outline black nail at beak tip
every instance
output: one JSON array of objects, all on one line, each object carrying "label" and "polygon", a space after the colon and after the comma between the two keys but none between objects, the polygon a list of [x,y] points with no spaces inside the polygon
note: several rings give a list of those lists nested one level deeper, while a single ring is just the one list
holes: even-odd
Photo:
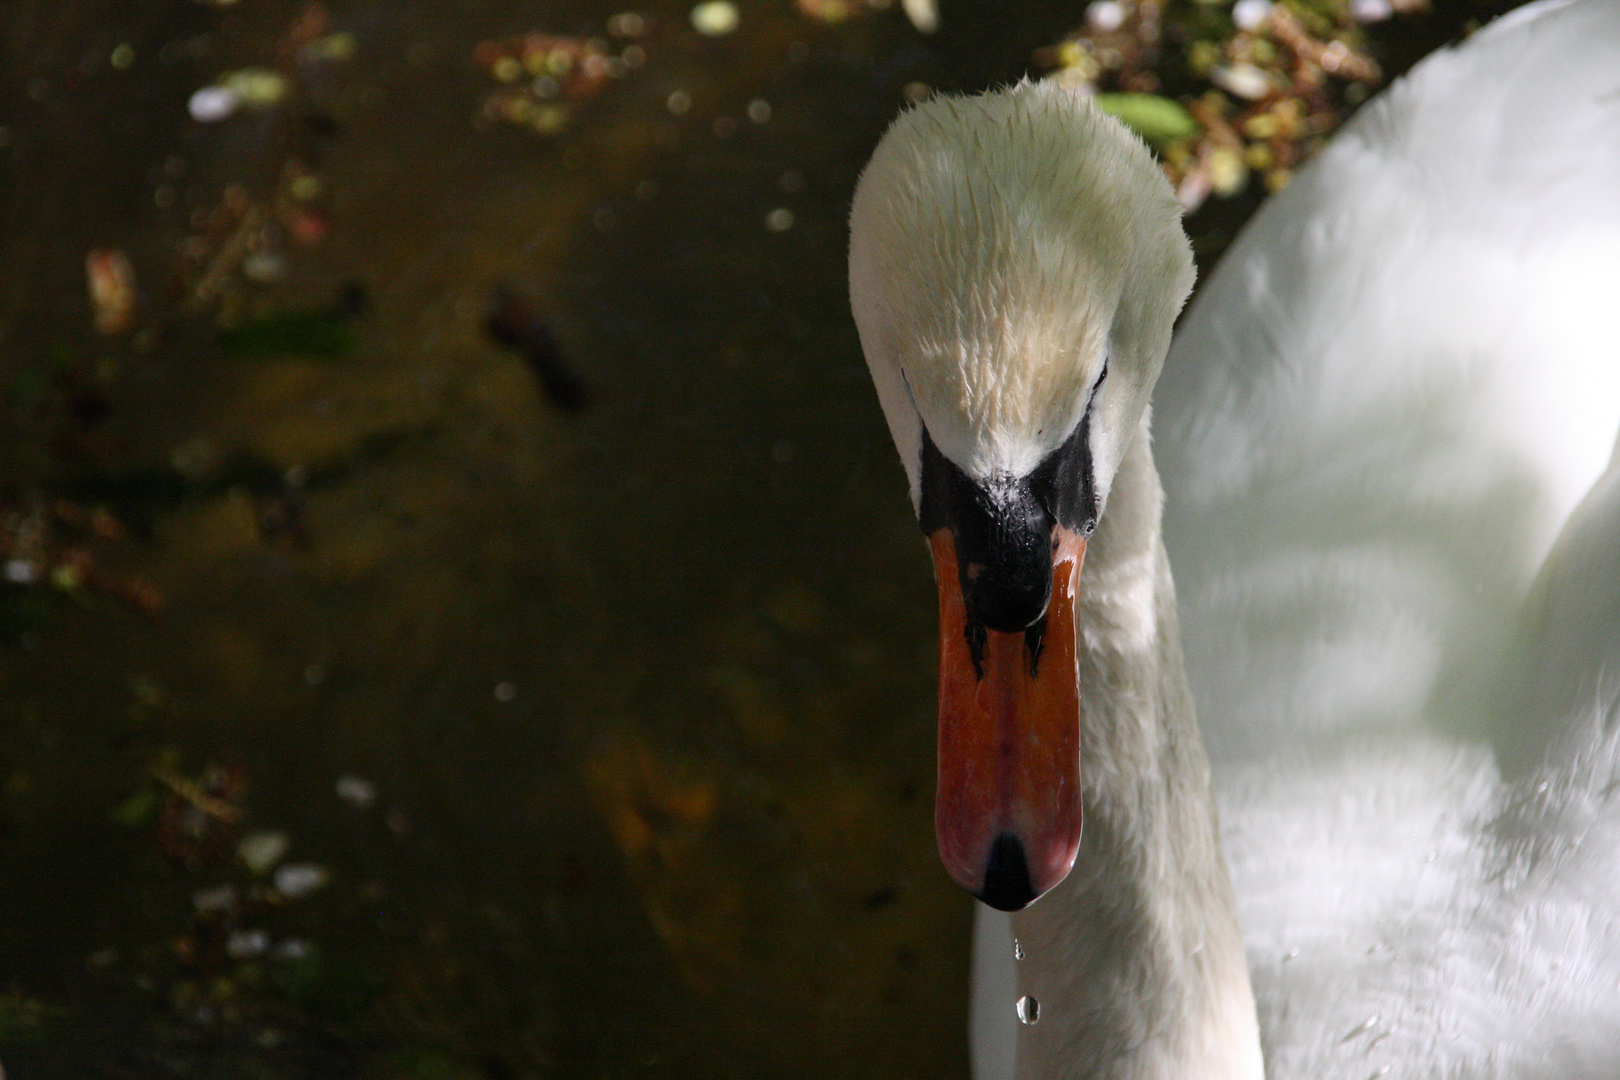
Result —
[{"label": "black nail at beak tip", "polygon": [[1038,898],[1032,886],[1027,860],[1022,843],[1013,834],[1004,832],[995,838],[986,862],[983,888],[977,895],[978,899],[996,909],[1008,912],[1020,911]]}]

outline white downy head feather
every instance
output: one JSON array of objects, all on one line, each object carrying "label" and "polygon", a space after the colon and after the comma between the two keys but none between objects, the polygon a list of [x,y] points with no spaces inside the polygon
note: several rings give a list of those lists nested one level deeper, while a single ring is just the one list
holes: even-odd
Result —
[{"label": "white downy head feather", "polygon": [[1049,83],[1021,84],[1003,93],[976,98],[936,97],[899,117],[861,177],[853,202],[850,274],[854,314],[883,407],[917,501],[922,424],[942,453],[973,479],[1025,475],[1072,434],[1107,359],[1113,358],[1094,407],[1091,438],[1097,493],[1102,499],[1136,426],[1169,344],[1170,326],[1192,284],[1192,262],[1171,190],[1142,142],[1077,92]]}]

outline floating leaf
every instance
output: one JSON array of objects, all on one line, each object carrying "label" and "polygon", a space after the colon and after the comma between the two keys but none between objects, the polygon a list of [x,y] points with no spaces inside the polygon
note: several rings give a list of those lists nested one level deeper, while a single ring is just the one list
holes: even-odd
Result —
[{"label": "floating leaf", "polygon": [[1120,120],[1153,146],[1160,147],[1172,142],[1193,137],[1199,132],[1198,124],[1184,108],[1172,100],[1158,95],[1143,93],[1103,93],[1095,96],[1094,100],[1099,108]]}]

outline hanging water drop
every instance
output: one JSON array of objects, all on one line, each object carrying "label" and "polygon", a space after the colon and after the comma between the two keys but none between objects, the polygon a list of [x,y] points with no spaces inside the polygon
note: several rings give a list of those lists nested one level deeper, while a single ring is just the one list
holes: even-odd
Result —
[{"label": "hanging water drop", "polygon": [[1027,1026],[1033,1026],[1038,1022],[1040,1010],[1039,1002],[1034,996],[1024,995],[1019,998],[1016,1004],[1016,1009],[1019,1020]]}]

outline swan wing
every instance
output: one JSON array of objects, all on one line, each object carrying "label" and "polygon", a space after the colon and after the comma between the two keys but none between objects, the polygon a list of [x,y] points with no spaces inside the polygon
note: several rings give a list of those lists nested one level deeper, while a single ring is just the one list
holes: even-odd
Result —
[{"label": "swan wing", "polygon": [[1271,1073],[1275,1077],[1357,1078],[1383,1074],[1588,1080],[1620,1076],[1620,721],[1620,469],[1610,466],[1572,516],[1548,558],[1518,627],[1527,676],[1511,707],[1552,733],[1544,761],[1504,782],[1488,749],[1420,732],[1396,732],[1382,740],[1360,739],[1286,759],[1228,765],[1220,777],[1225,847],[1231,860]]},{"label": "swan wing", "polygon": [[1620,415],[1620,342],[1612,317],[1620,269],[1620,3],[1581,0],[1530,7],[1426,62],[1367,109],[1251,223],[1186,315],[1156,395],[1156,450],[1166,489],[1165,541],[1175,568],[1190,679],[1210,750],[1272,1076],[1612,1077],[1620,1074],[1620,821],[1613,718],[1620,637],[1620,483],[1608,469]]},{"label": "swan wing", "polygon": [[1620,279],[1620,3],[1588,1],[1530,7],[1428,61],[1368,107],[1253,222],[1197,297],[1178,333],[1155,399],[1156,452],[1166,488],[1165,536],[1178,586],[1189,669],[1211,757],[1219,761],[1269,753],[1279,737],[1424,725],[1475,734],[1524,596],[1565,519],[1604,470],[1620,419],[1620,338],[1611,315]]}]

